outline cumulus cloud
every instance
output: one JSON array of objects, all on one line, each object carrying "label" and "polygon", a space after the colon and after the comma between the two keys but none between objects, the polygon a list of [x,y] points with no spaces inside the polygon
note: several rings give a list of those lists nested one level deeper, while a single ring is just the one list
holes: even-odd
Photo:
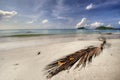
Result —
[{"label": "cumulus cloud", "polygon": [[48,20],[46,19],[45,18],[42,22],[43,24],[48,23]]},{"label": "cumulus cloud", "polygon": [[6,11],[0,10],[0,20],[4,18],[10,18],[16,15],[18,13],[15,11]]},{"label": "cumulus cloud", "polygon": [[90,26],[91,28],[95,28],[103,25],[105,23],[97,22],[93,22],[95,23],[91,23]]},{"label": "cumulus cloud", "polygon": [[120,21],[118,21],[119,26],[120,25]]},{"label": "cumulus cloud", "polygon": [[[103,26],[104,24],[105,23],[97,22],[98,21],[88,24],[87,21],[88,23],[88,19],[86,18],[82,18],[81,21],[76,24],[76,28],[85,27],[89,29],[93,29],[99,27],[99,26]],[[108,25],[106,26],[108,27],[112,27],[112,25],[110,24]]]},{"label": "cumulus cloud", "polygon": [[92,3],[90,4],[87,6],[86,5],[86,10],[88,10],[93,9],[94,5]]},{"label": "cumulus cloud", "polygon": [[109,24],[105,27],[114,27],[110,24]]},{"label": "cumulus cloud", "polygon": [[76,24],[76,28],[85,27],[87,24],[87,18],[82,18],[82,20],[78,23]]}]

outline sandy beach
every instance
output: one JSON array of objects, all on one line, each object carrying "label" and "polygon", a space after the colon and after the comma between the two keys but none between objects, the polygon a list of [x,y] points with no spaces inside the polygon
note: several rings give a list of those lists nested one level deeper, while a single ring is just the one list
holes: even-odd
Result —
[{"label": "sandy beach", "polygon": [[[39,37],[25,38],[7,38],[1,39],[0,44],[0,80],[47,80],[46,77],[44,70],[45,66],[55,60],[79,50],[91,45],[98,46],[101,42],[97,40],[98,34],[96,35],[97,34],[93,35],[86,35],[86,38],[84,38],[85,36],[84,35],[80,37],[81,36],[75,35],[77,36],[69,36],[56,37],[54,38],[53,36],[38,38]],[[114,37],[109,37],[109,35],[107,35],[107,42],[111,44],[111,47],[106,47],[103,51],[101,55],[93,59],[92,63],[88,64],[87,65],[86,67],[81,69],[82,68],[75,69],[74,71],[72,68],[68,74],[67,71],[63,71],[61,72],[57,75],[50,79],[51,80],[120,80],[120,40],[119,36],[117,39],[113,34]],[[40,52],[40,55],[37,55],[38,52]]]},{"label": "sandy beach", "polygon": [[120,80],[120,0],[0,0],[0,80]]}]

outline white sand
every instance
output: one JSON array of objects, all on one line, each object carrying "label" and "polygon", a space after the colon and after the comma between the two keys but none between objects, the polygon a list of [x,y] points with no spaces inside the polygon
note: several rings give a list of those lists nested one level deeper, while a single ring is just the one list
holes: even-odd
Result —
[{"label": "white sand", "polygon": [[[100,42],[96,40],[84,41],[75,40],[67,42],[60,42],[52,44],[50,43],[49,42],[43,45],[40,44],[42,43],[38,41],[40,40],[31,40],[29,41],[20,41],[5,43],[0,43],[3,46],[0,46],[1,47],[0,54],[0,80],[46,80],[43,69],[44,69],[45,65],[46,65],[55,60],[61,57],[74,52],[81,49],[91,45],[99,46]],[[113,45],[109,48],[106,48],[101,55],[96,57],[91,64],[87,64],[86,68],[84,68],[80,70],[79,69],[73,70],[71,68],[70,73],[67,73],[67,71],[60,72],[58,75],[54,76],[51,80],[120,80],[120,40],[118,39],[111,39],[107,41]],[[42,53],[39,55],[36,54],[40,51]],[[52,40],[54,40],[53,38]],[[6,45],[6,49],[5,47]]]}]

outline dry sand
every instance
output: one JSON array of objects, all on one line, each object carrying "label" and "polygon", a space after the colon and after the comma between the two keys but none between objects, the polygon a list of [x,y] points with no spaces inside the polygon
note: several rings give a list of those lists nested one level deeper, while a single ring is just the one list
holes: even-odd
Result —
[{"label": "dry sand", "polygon": [[[39,42],[39,38],[38,40],[24,41],[20,41],[5,43],[0,43],[2,46],[0,52],[0,80],[47,80],[44,74],[44,67],[51,62],[66,55],[74,52],[81,49],[91,45],[99,46],[100,42],[96,40],[77,40],[53,43],[49,43],[42,45]],[[51,79],[49,80],[120,80],[120,40],[118,39],[108,39],[108,42],[111,43],[111,47],[107,48],[105,48],[101,55],[93,59],[92,63],[88,64],[87,65],[85,68],[79,69],[81,68],[74,70],[72,68],[68,74],[67,71],[60,72],[59,74],[55,76]],[[40,55],[37,55],[38,52],[40,52]],[[14,46],[16,45],[20,47],[18,47]],[[27,45],[26,47],[25,45],[26,43]],[[22,45],[23,43],[24,45]]]}]

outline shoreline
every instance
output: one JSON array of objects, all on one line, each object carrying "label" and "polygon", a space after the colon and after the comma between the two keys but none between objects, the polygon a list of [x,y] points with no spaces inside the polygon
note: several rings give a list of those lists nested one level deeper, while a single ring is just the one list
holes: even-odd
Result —
[{"label": "shoreline", "polygon": [[1,44],[0,49],[0,51],[9,50],[9,49],[13,49],[21,47],[26,47],[40,45],[54,44],[59,43],[66,42],[81,41],[87,41],[98,40],[98,37],[102,37],[101,36],[106,38],[107,39],[120,39],[120,35],[116,34],[110,34],[112,35],[105,34],[107,35],[97,34],[88,34],[90,35],[86,34],[72,34],[67,35],[48,35],[44,36],[32,37],[10,37],[0,38],[0,46]]}]

